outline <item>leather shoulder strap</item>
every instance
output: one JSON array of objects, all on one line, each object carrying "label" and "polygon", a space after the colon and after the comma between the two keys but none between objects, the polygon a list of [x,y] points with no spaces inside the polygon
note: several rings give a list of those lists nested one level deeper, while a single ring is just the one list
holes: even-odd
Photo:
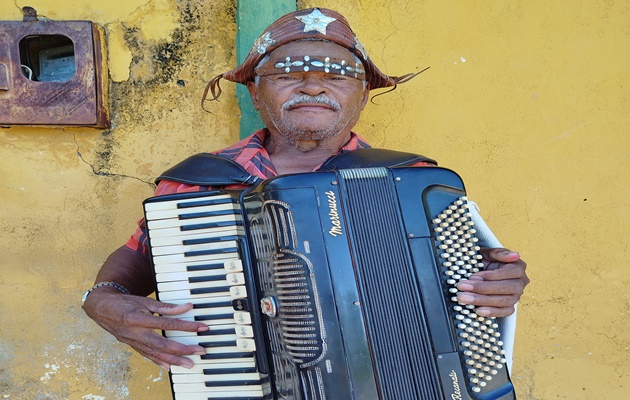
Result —
[{"label": "leather shoulder strap", "polygon": [[168,180],[187,184],[205,186],[222,186],[238,184],[252,185],[261,179],[250,174],[239,164],[227,158],[213,154],[207,153],[199,153],[184,160],[161,174],[156,180],[156,184],[163,180]]},{"label": "leather shoulder strap", "polygon": [[343,153],[330,158],[320,167],[319,171],[328,171],[355,168],[378,167],[396,167],[409,166],[419,162],[425,162],[433,165],[437,165],[436,161],[421,155],[384,149],[370,148],[366,148]]}]

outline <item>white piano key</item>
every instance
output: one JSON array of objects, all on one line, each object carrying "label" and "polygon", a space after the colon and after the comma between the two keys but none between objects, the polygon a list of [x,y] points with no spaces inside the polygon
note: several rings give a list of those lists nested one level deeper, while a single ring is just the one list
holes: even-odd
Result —
[{"label": "white piano key", "polygon": [[[231,302],[232,298],[228,295],[229,296],[216,296],[206,297],[200,296],[193,299],[175,299],[169,303],[176,304],[184,304],[188,303],[197,304],[203,304],[207,303],[209,304],[213,304],[225,302]],[[163,316],[168,317],[179,318],[175,315],[170,316],[165,315]]]},{"label": "white piano key", "polygon": [[[260,380],[260,375],[257,371],[252,373],[230,374],[211,375],[197,374],[172,374],[172,380],[173,384],[188,383],[195,383],[214,382],[218,381],[225,382],[243,380]],[[245,388],[248,386],[242,386]]]},{"label": "white piano key", "polygon": [[223,268],[218,269],[195,271],[187,271],[164,273],[156,273],[156,280],[158,283],[163,282],[186,281],[190,278],[206,277],[210,277],[225,276],[228,272]]},{"label": "white piano key", "polygon": [[173,302],[176,300],[181,300],[186,299],[188,300],[196,298],[205,297],[216,297],[228,295],[230,294],[229,288],[226,288],[225,291],[222,290],[215,293],[207,293],[193,294],[188,290],[184,290],[164,292],[159,292],[159,297],[160,301],[165,302]]},{"label": "white piano key", "polygon": [[[177,392],[175,388],[173,389],[175,393],[174,400],[198,400],[224,399],[232,397],[241,399],[244,398],[258,398],[261,400],[265,399],[262,387],[258,388],[255,387],[253,390],[248,387],[242,387],[237,390],[226,390],[207,392],[208,388],[205,388],[206,391]],[[180,384],[184,386],[189,384]]]},{"label": "white piano key", "polygon": [[254,351],[256,350],[255,341],[251,339],[240,338],[236,340],[236,347],[242,351]]},{"label": "white piano key", "polygon": [[172,254],[179,254],[189,252],[208,250],[222,249],[229,248],[233,248],[237,247],[237,242],[233,240],[231,241],[224,241],[207,243],[190,245],[177,244],[177,245],[154,247],[151,248],[151,253],[153,257]]},{"label": "white piano key", "polygon": [[[196,332],[177,331],[171,330],[164,331],[164,336],[168,338],[173,340],[178,341],[180,337],[189,336],[196,337],[208,336],[206,335],[201,335]],[[228,323],[217,321],[219,323],[213,324],[208,324],[210,331],[206,332],[215,332],[221,330],[229,330],[235,333],[236,329],[236,325],[232,318]]]},{"label": "white piano key", "polygon": [[[177,337],[176,341],[183,344],[188,345],[197,345],[200,343],[209,343],[224,342],[231,341],[236,343],[238,338],[236,334],[232,334],[230,335],[208,335],[192,337],[185,336],[183,337]],[[245,351],[253,351],[251,350],[242,350]]]},{"label": "white piano key", "polygon": [[242,298],[246,298],[247,296],[247,291],[245,286],[234,286],[230,287],[230,294],[232,298],[237,299]]},{"label": "white piano key", "polygon": [[254,336],[253,327],[249,325],[237,325],[235,328],[235,332],[238,337],[243,338],[253,338]]},{"label": "white piano key", "polygon": [[[204,397],[197,397],[202,399],[211,398],[213,394],[217,397],[236,397],[235,394],[239,397],[250,396],[263,396],[262,386],[258,385],[244,386],[223,386],[219,388],[209,388],[203,383],[187,383],[183,384],[173,384],[173,390],[177,395],[185,393],[198,392],[202,392]],[[180,400],[180,398],[176,396],[176,400]],[[204,391],[208,391],[207,395]]]},{"label": "white piano key", "polygon": [[161,210],[146,210],[145,217],[150,220],[176,218],[180,218],[178,217],[198,213],[204,213],[227,210],[240,210],[239,205],[234,203],[222,203],[212,205],[193,207],[180,208]]},{"label": "white piano key", "polygon": [[227,225],[226,226],[222,226],[207,228],[203,228],[187,230],[183,230],[179,227],[166,228],[151,230],[149,230],[149,235],[152,241],[158,238],[170,237],[171,238],[185,237],[191,234],[201,234],[210,233],[227,232],[232,232],[236,230],[243,229],[240,225]]},{"label": "white piano key", "polygon": [[230,264],[236,261],[240,262],[238,255],[229,257],[227,256],[223,258],[210,260],[197,260],[195,261],[189,260],[185,262],[178,262],[156,265],[154,267],[156,274],[176,272],[187,272],[193,270],[206,270],[225,269],[226,263]]},{"label": "white piano key", "polygon": [[154,230],[168,228],[206,224],[221,222],[232,222],[241,221],[242,219],[241,215],[231,214],[226,215],[219,215],[215,216],[190,219],[171,219],[147,221],[147,226],[150,230]]},{"label": "white piano key", "polygon": [[234,318],[237,324],[242,325],[251,325],[251,316],[249,312],[243,311],[235,311],[234,314]]},{"label": "white piano key", "polygon": [[162,237],[158,236],[154,237],[150,231],[152,249],[156,247],[181,244],[183,240],[210,239],[228,236],[244,236],[244,230],[242,227],[234,226],[232,227],[227,227],[219,231],[212,231],[199,233],[198,231],[179,231],[180,235],[169,237],[170,236]]},{"label": "white piano key", "polygon": [[255,362],[226,362],[222,363],[200,365],[195,365],[190,369],[173,365],[170,369],[172,374],[204,374],[204,370],[215,370],[240,368],[244,368],[255,369],[256,367]]},{"label": "white piano key", "polygon": [[201,201],[206,200],[228,200],[232,198],[232,196],[228,194],[217,194],[206,196],[194,197],[182,199],[165,201],[150,201],[145,203],[144,206],[145,210],[150,211],[164,210],[173,209],[178,209],[179,205],[183,205],[187,204]]},{"label": "white piano key", "polygon": [[226,252],[228,253],[210,254],[190,256],[186,256],[183,254],[176,254],[153,257],[153,259],[155,266],[167,264],[174,264],[188,262],[207,261],[211,261],[222,260],[228,258],[238,258],[238,252]]},{"label": "white piano key", "polygon": [[157,285],[158,289],[161,294],[168,291],[187,290],[201,288],[215,288],[217,287],[230,286],[225,277],[221,280],[204,282],[190,283],[186,281],[162,282]]},{"label": "white piano key", "polygon": [[203,359],[198,355],[189,355],[185,357],[193,361],[194,365],[216,364],[230,362],[255,362],[255,357],[254,359],[253,352],[251,356],[246,356],[251,353],[243,352],[233,352],[229,355],[235,356],[236,355],[240,355],[240,357],[227,358],[219,359],[221,358],[215,359]]},{"label": "white piano key", "polygon": [[226,274],[223,279],[214,281],[193,282],[185,281],[176,281],[162,282],[157,285],[159,292],[172,291],[190,289],[208,288],[238,285],[244,285],[244,273],[232,273],[230,274]]},{"label": "white piano key", "polygon": [[213,316],[225,314],[233,314],[234,310],[231,306],[229,307],[199,308],[193,309],[184,313],[172,317],[179,319],[194,319],[195,316],[213,315]]}]

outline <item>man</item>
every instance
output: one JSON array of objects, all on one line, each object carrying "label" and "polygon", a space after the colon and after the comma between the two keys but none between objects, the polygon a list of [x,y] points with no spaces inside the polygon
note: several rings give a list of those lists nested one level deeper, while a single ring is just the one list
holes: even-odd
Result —
[{"label": "man", "polygon": [[[368,57],[343,16],[331,10],[310,9],[295,12],[282,17],[271,25],[256,42],[247,59],[237,68],[219,76],[210,82],[209,87],[215,99],[220,95],[219,79],[223,78],[246,85],[266,127],[231,147],[214,153],[238,163],[251,175],[263,179],[282,174],[314,171],[333,155],[370,146],[351,130],[358,120],[372,89],[394,86],[414,76],[390,77],[380,72]],[[110,255],[97,275],[95,286],[84,295],[84,308],[87,314],[119,340],[128,344],[144,356],[167,370],[172,365],[190,367],[194,364],[185,355],[206,354],[202,346],[180,344],[164,338],[153,330],[208,331],[206,324],[163,317],[159,315],[177,316],[191,309],[192,304],[178,305],[162,303],[146,297],[154,291],[155,283],[147,252],[146,230],[142,219],[137,231],[126,244]],[[504,249],[482,249],[487,268],[459,284],[459,301],[478,306],[477,314],[504,317],[514,312],[514,306],[529,281],[525,274],[525,264],[517,253]],[[208,187],[162,179],[155,195],[204,190]]]}]

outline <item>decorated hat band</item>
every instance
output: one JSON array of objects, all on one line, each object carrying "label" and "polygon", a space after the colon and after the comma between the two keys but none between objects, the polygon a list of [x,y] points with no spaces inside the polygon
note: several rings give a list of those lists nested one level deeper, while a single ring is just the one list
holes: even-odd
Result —
[{"label": "decorated hat band", "polygon": [[306,55],[302,57],[287,57],[283,60],[274,62],[268,61],[254,70],[257,76],[265,76],[282,74],[296,72],[323,72],[331,74],[336,74],[351,77],[360,80],[364,80],[366,75],[362,64],[356,61],[350,62],[344,59],[332,57],[320,56],[312,56]]}]

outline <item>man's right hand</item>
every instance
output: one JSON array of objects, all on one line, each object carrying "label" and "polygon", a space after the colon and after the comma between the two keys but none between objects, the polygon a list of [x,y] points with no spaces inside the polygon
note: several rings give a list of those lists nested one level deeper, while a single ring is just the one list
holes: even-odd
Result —
[{"label": "man's right hand", "polygon": [[194,365],[193,360],[183,356],[207,354],[202,346],[181,344],[163,337],[155,330],[175,330],[193,332],[201,332],[209,329],[206,324],[161,316],[156,314],[173,316],[181,314],[192,309],[193,305],[189,303],[180,305],[165,303],[147,297],[123,294],[115,289],[107,287],[101,287],[91,292],[84,305],[85,312],[98,324],[113,335],[120,341],[129,345],[145,357],[168,371],[172,364],[188,368]]}]

